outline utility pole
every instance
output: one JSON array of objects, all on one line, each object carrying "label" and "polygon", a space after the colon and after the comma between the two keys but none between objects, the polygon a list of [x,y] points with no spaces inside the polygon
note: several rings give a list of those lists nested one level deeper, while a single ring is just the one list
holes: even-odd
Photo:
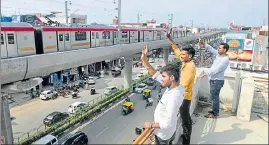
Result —
[{"label": "utility pole", "polygon": [[66,1],[65,2],[65,12],[66,20],[66,24],[68,24],[68,17],[69,19],[68,12],[68,2],[70,2],[70,6],[71,5],[71,1]]},{"label": "utility pole", "polygon": [[121,34],[121,24],[120,26],[121,20],[121,0],[118,0],[118,44],[120,44]]},{"label": "utility pole", "polygon": [[141,22],[140,21],[140,14],[138,12],[137,17],[137,23]]},{"label": "utility pole", "polygon": [[[8,99],[6,95],[4,96],[2,96],[2,92],[1,87],[0,85],[0,90],[1,102],[0,101],[1,105],[0,109],[1,115],[1,145],[4,144],[13,144],[13,136],[11,123],[11,119],[10,115]],[[0,19],[1,17],[1,0],[0,1]],[[0,72],[0,83],[1,85],[1,70]],[[1,19],[0,21],[0,28],[1,28]],[[0,70],[1,68],[1,62],[0,64]],[[0,52],[0,57],[1,55],[1,50]],[[1,33],[1,29],[0,29],[0,33]]]},{"label": "utility pole", "polygon": [[168,21],[169,26],[172,28],[173,16],[173,14],[172,14],[167,15],[170,17]]}]

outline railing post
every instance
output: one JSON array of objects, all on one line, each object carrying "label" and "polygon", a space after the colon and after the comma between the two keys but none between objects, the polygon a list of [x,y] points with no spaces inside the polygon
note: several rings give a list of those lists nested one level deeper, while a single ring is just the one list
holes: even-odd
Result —
[{"label": "railing post", "polygon": [[232,114],[235,115],[236,115],[237,110],[239,102],[241,89],[241,83],[242,81],[241,74],[238,70],[236,73],[235,79],[234,90],[233,96],[232,107]]}]

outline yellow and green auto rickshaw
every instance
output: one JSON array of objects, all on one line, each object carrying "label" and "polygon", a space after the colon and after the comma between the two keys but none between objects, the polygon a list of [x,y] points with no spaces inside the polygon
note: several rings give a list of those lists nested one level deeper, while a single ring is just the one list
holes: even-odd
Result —
[{"label": "yellow and green auto rickshaw", "polygon": [[127,101],[123,104],[122,109],[122,114],[125,115],[129,114],[130,113],[134,110],[134,106],[133,102]]},{"label": "yellow and green auto rickshaw", "polygon": [[142,93],[143,97],[144,100],[151,97],[151,90],[150,89],[147,89],[143,90],[143,95]]}]

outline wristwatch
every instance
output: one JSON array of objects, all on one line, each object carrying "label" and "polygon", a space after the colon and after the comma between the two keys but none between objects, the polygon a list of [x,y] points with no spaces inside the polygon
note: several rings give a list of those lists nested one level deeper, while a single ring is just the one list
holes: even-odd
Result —
[{"label": "wristwatch", "polygon": [[150,123],[150,129],[152,129],[153,123]]}]

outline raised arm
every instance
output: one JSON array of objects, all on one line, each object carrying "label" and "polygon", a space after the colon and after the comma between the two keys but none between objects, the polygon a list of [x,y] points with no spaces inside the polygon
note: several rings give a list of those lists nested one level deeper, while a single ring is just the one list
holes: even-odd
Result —
[{"label": "raised arm", "polygon": [[179,59],[180,57],[181,51],[179,47],[176,45],[171,36],[172,28],[171,28],[169,33],[167,33],[167,37],[170,43],[176,57],[177,56]]},{"label": "raised arm", "polygon": [[148,71],[150,76],[151,76],[151,77],[155,75],[157,71],[152,67],[148,61],[147,55],[148,53],[148,49],[147,45],[145,45],[142,50],[142,52],[141,59],[143,64]]},{"label": "raised arm", "polygon": [[219,55],[217,50],[215,49],[211,46],[202,41],[200,41],[199,44],[201,48],[204,48],[213,54],[213,55],[218,56]]}]

